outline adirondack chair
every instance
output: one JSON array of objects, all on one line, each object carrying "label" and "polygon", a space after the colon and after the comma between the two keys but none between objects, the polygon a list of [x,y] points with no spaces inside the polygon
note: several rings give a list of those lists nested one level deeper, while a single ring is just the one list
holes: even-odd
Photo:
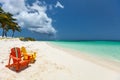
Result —
[{"label": "adirondack chair", "polygon": [[21,52],[22,52],[24,58],[22,59],[27,60],[28,58],[29,56],[30,58],[30,62],[33,63],[35,62],[36,54],[36,52],[30,52],[30,53],[26,51],[26,48],[22,46],[21,48]]},{"label": "adirondack chair", "polygon": [[[28,67],[28,65],[30,61],[29,59],[25,60],[22,60],[22,58],[20,48],[16,47],[14,48],[12,48],[11,51],[9,58],[8,66],[7,64],[6,67],[11,68],[13,68],[14,70],[14,67],[17,72],[22,68],[25,67],[23,68]],[[11,60],[12,58],[12,62],[11,64]]]}]

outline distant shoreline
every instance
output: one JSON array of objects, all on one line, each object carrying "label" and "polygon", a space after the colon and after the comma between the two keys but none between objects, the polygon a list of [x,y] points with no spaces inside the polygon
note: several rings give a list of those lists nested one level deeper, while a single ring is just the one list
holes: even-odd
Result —
[{"label": "distant shoreline", "polygon": [[74,42],[85,41],[113,41],[117,42],[115,41],[120,42],[120,40],[37,40],[40,41],[57,41],[55,42],[60,41]]},{"label": "distant shoreline", "polygon": [[53,44],[49,42],[46,43],[54,48],[56,48],[64,51],[72,55],[81,59],[84,59],[88,61],[92,62],[101,66],[103,66],[110,69],[114,70],[118,72],[120,72],[120,63],[118,62],[113,61],[108,59],[106,59],[96,56],[86,54],[82,54],[80,53],[84,53],[73,49],[63,47],[56,45]]}]

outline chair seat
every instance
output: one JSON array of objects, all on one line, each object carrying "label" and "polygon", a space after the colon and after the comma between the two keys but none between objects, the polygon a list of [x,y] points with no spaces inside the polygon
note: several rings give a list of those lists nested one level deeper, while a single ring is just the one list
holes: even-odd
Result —
[{"label": "chair seat", "polygon": [[31,52],[29,53],[27,52],[25,47],[21,47],[21,51],[23,55],[25,61],[26,60],[27,60],[29,56],[30,58],[30,62],[33,63],[35,62],[36,54],[36,52]]},{"label": "chair seat", "polygon": [[[9,67],[14,67],[16,71],[18,71],[23,67],[28,67],[28,65],[30,61],[29,59],[31,58],[28,58],[28,60],[22,60],[22,56],[21,53],[20,48],[16,47],[14,48],[12,48],[11,51],[9,58],[8,66],[7,64],[6,67],[11,68]],[[11,58],[13,60],[11,64]]]}]

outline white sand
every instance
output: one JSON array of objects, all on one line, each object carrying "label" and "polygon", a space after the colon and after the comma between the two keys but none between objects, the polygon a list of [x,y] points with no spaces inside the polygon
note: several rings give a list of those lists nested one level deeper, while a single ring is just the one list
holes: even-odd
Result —
[{"label": "white sand", "polygon": [[[85,59],[83,59],[73,56],[67,52],[57,48],[53,47],[52,47],[45,42],[24,42],[20,41],[17,39],[12,39],[8,40],[0,40],[0,80],[120,80],[120,72],[116,71],[113,70],[103,66],[95,64],[94,62],[89,61]],[[5,66],[8,62],[10,50],[13,47],[22,47],[20,46],[24,46],[30,51],[35,51],[37,52],[37,56],[36,61],[34,64],[29,64],[31,65],[27,68],[18,73],[7,68]]]}]

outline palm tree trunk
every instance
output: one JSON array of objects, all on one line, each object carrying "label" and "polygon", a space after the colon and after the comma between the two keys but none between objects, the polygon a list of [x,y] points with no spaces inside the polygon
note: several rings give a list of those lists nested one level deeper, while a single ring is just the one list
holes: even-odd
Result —
[{"label": "palm tree trunk", "polygon": [[5,31],[3,27],[2,37],[4,37]]},{"label": "palm tree trunk", "polygon": [[7,31],[6,29],[4,35],[5,33],[5,37],[7,37]]},{"label": "palm tree trunk", "polygon": [[6,24],[2,23],[3,32],[2,33],[2,37],[4,37],[5,33],[5,27],[4,29],[5,25]]},{"label": "palm tree trunk", "polygon": [[15,31],[13,31],[12,37],[14,37],[14,35]]}]

